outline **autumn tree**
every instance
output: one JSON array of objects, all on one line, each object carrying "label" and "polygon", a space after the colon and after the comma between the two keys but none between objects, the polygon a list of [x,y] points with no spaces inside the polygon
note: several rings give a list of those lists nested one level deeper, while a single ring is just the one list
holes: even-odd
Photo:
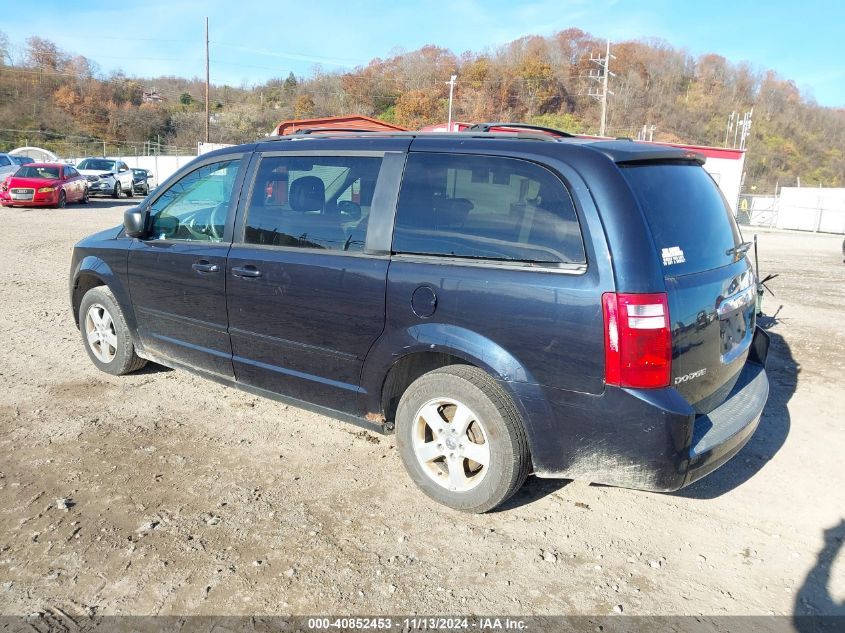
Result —
[{"label": "autumn tree", "polygon": [[441,106],[441,100],[437,94],[430,90],[411,90],[401,95],[396,103],[395,110],[396,123],[410,129],[415,129],[442,120],[445,112]]},{"label": "autumn tree", "polygon": [[[578,132],[597,132],[600,104],[587,93],[597,85],[588,76],[598,68],[590,56],[604,55],[606,42],[573,27],[547,37],[527,36],[486,52],[467,52],[458,57],[447,49],[430,44],[414,51],[395,51],[390,56],[338,74],[316,70],[308,76],[282,75],[258,86],[211,85],[214,139],[223,142],[250,140],[270,131],[280,120],[352,113],[374,116],[412,128],[446,121],[449,75],[459,75],[454,94],[453,119],[466,121],[517,120]],[[655,124],[655,140],[720,146],[725,143],[726,125],[731,112],[754,112],[745,161],[747,182],[762,192],[795,181],[832,186],[845,186],[845,110],[820,107],[793,82],[767,71],[715,55],[694,56],[661,40],[614,41],[607,130],[613,135],[634,136],[644,124]],[[61,154],[81,138],[120,140],[127,144],[160,139],[163,144],[191,147],[204,136],[204,116],[184,95],[204,94],[202,79],[171,76],[137,78],[114,72],[106,77],[90,59],[62,51],[51,41],[36,37],[27,40],[16,68],[8,37],[0,31],[0,119],[7,131],[0,130],[0,151],[18,145],[18,129]],[[161,103],[143,103],[142,92],[153,88],[166,99]]]},{"label": "autumn tree", "polygon": [[42,69],[57,71],[64,60],[64,55],[53,42],[36,36],[26,39],[26,50],[25,54],[26,62],[29,66]]},{"label": "autumn tree", "polygon": [[296,99],[294,107],[294,115],[296,119],[301,119],[311,117],[314,115],[315,104],[313,98],[307,94],[301,94]]}]

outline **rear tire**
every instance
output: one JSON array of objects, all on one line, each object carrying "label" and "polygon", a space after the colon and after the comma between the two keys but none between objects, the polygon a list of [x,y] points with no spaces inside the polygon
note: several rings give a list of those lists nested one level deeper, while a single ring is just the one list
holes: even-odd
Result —
[{"label": "rear tire", "polygon": [[88,204],[89,202],[89,192],[87,186],[84,191],[83,195],[80,201],[81,204]]},{"label": "rear tire", "polygon": [[128,189],[127,196],[129,198],[135,197],[134,196],[134,183],[131,183]]},{"label": "rear tire", "polygon": [[138,370],[145,366],[147,361],[137,356],[124,316],[112,292],[106,285],[90,289],[84,296],[79,307],[79,325],[85,349],[95,366],[102,371],[114,375],[124,375]]},{"label": "rear tire", "polygon": [[396,431],[397,445],[404,465],[412,480],[424,493],[437,502],[457,510],[480,513],[493,509],[511,497],[523,484],[530,470],[530,456],[526,435],[518,411],[510,398],[492,377],[479,368],[465,365],[450,365],[425,374],[412,383],[401,397],[396,416]]}]

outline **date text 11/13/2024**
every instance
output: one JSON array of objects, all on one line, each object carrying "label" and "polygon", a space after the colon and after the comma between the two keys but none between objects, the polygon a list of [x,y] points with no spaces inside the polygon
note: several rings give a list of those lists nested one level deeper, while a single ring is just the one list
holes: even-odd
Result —
[{"label": "date text 11/13/2024", "polygon": [[377,617],[325,617],[323,618],[308,618],[307,627],[312,630],[351,629],[366,630],[370,629],[381,630],[390,630],[396,627],[406,631],[435,630],[466,630],[470,629],[485,630],[527,630],[527,624],[524,620],[511,618],[485,617],[472,618],[460,617],[421,617],[399,618]]}]

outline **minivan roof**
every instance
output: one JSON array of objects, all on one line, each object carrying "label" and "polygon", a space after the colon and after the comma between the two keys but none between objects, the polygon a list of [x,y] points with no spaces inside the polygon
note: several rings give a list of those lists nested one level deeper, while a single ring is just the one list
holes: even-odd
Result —
[{"label": "minivan roof", "polygon": [[605,155],[615,163],[633,163],[646,161],[677,160],[693,161],[703,164],[706,159],[702,154],[687,149],[635,142],[629,139],[598,139],[586,137],[568,136],[555,137],[543,132],[521,131],[517,132],[495,131],[434,132],[418,131],[375,131],[320,128],[300,130],[290,135],[266,137],[259,142],[313,142],[318,140],[337,139],[349,140],[358,138],[371,140],[377,138],[419,138],[461,141],[480,139],[494,142],[523,141],[527,140],[578,145],[591,148]]}]

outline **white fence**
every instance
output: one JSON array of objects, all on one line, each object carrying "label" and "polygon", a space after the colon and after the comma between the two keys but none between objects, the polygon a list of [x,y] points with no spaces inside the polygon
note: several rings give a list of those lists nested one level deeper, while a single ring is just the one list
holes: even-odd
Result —
[{"label": "white fence", "polygon": [[[142,168],[152,171],[158,184],[162,183],[168,177],[180,168],[196,158],[196,156],[190,155],[167,156],[151,155],[132,155],[128,156],[110,156],[109,159],[118,159],[123,161],[131,168]],[[79,157],[66,159],[74,164],[77,164],[86,157]]]},{"label": "white fence", "polygon": [[845,230],[845,188],[811,188],[783,187],[780,194],[777,226],[780,228],[843,234]]},{"label": "white fence", "polygon": [[737,218],[740,223],[756,226],[765,226],[786,229],[839,234],[845,234],[845,188],[811,188],[783,187],[778,196],[741,196]]},{"label": "white fence", "polygon": [[[197,157],[197,155],[230,146],[225,144],[200,143],[199,142],[196,155],[137,155],[111,156],[107,158],[123,160],[130,168],[142,168],[152,171],[155,176],[156,182],[160,184],[179,169]],[[65,159],[77,165],[85,156]]]}]

